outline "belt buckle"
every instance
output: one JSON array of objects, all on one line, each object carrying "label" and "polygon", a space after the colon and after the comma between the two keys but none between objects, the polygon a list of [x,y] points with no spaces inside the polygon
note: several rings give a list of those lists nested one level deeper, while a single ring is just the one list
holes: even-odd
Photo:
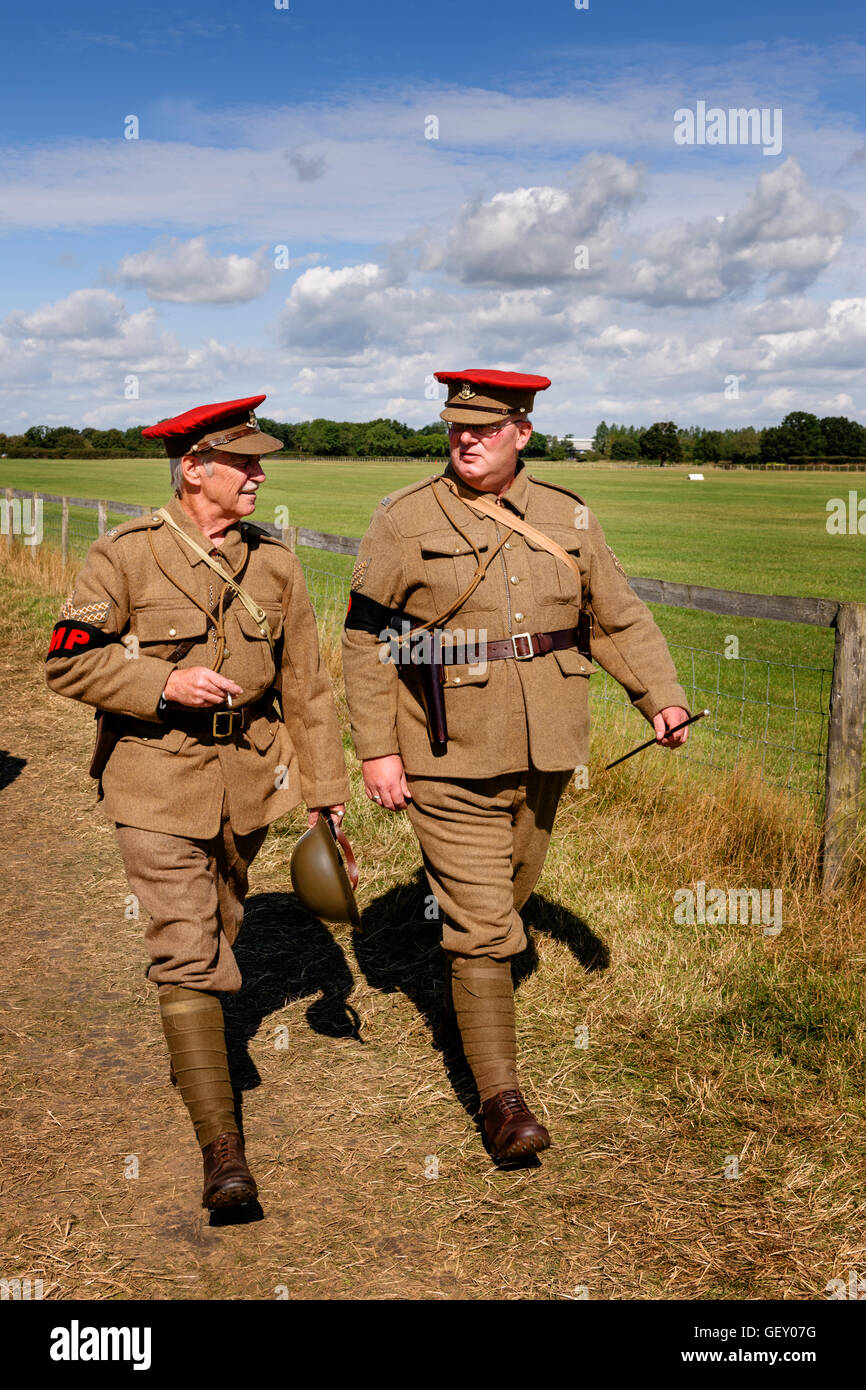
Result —
[{"label": "belt buckle", "polygon": [[[512,647],[514,659],[519,660],[525,660],[532,659],[535,654],[532,643],[532,635],[527,631],[511,635],[510,639]],[[517,643],[522,640],[526,641],[528,650],[522,654],[517,650]]]},{"label": "belt buckle", "polygon": [[234,720],[241,721],[241,712],[237,710],[217,710],[213,716],[213,737],[223,739],[231,738],[234,731]]}]

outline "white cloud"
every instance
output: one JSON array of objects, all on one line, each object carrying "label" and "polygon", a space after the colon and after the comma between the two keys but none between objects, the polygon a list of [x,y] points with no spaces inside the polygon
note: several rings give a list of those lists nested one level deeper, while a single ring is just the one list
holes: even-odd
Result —
[{"label": "white cloud", "polygon": [[854,214],[837,199],[823,198],[812,191],[800,166],[790,157],[778,169],[762,174],[743,208],[719,222],[714,215],[696,224],[683,224],[658,230],[647,241],[644,254],[633,262],[620,290],[624,296],[656,305],[690,305],[711,303],[728,296],[744,293],[761,280],[767,281],[769,293],[790,294],[804,289],[837,257]]},{"label": "white cloud", "polygon": [[267,290],[270,278],[264,246],[251,257],[232,254],[221,256],[209,255],[205,237],[199,236],[184,242],[172,237],[166,244],[125,257],[117,267],[116,278],[145,289],[150,299],[182,303],[233,303],[257,298]]},{"label": "white cloud", "polygon": [[76,290],[66,298],[28,313],[16,311],[9,314],[1,326],[6,336],[43,339],[102,339],[116,336],[124,313],[124,304],[115,294],[99,289]]},{"label": "white cloud", "polygon": [[[616,237],[616,215],[628,211],[642,195],[643,168],[612,155],[594,154],[580,164],[567,188],[541,186],[515,189],[463,207],[442,248],[428,247],[422,264],[430,268],[440,265],[465,284],[526,285],[547,284],[580,277],[582,285],[593,281],[602,269]],[[576,269],[575,256],[578,246],[585,246],[589,257],[588,267]]]},{"label": "white cloud", "polygon": [[779,371],[801,366],[815,370],[827,368],[862,369],[866,354],[866,297],[829,302],[824,308],[823,322],[789,332],[762,332],[757,340],[762,350],[762,367],[768,371]]}]

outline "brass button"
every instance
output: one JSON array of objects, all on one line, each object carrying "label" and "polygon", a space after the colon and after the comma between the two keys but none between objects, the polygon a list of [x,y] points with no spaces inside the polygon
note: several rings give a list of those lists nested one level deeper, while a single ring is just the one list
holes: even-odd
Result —
[{"label": "brass button", "polygon": [[522,612],[517,612],[513,615],[516,621],[521,621],[525,618]]},{"label": "brass button", "polygon": [[223,654],[224,659],[229,657],[230,655],[228,648],[225,648]]},{"label": "brass button", "polygon": [[511,542],[507,541],[506,540],[504,547],[504,549],[511,550],[512,546]]},{"label": "brass button", "polygon": [[461,678],[458,676],[456,676],[453,683],[456,685],[461,683]]},{"label": "brass button", "polygon": [[169,636],[172,637],[176,636],[176,629],[173,627],[169,629]]},{"label": "brass button", "polygon": [[518,584],[519,580],[518,576],[513,575],[509,577],[512,584]]}]

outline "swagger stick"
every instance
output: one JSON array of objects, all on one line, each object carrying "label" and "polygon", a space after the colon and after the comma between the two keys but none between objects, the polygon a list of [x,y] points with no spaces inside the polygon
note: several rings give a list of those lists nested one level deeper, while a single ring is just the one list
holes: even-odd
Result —
[{"label": "swagger stick", "polygon": [[[656,745],[661,741],[657,738],[648,740],[606,766],[604,770],[609,770],[648,747]],[[709,709],[705,709],[667,730],[665,737],[696,722],[710,713]]]}]

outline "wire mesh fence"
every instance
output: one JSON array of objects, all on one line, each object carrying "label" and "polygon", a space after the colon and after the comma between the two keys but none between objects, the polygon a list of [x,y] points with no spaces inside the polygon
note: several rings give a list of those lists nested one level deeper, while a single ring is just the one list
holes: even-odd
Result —
[{"label": "wire mesh fence", "polygon": [[328,569],[302,562],[305,582],[314,608],[320,617],[337,612],[342,615],[348,603],[349,583],[345,577]]},{"label": "wire mesh fence", "polygon": [[[677,756],[706,769],[725,769],[748,759],[750,769],[767,782],[818,797],[824,793],[831,670],[749,657],[726,657],[722,653],[669,640],[668,645],[692,712],[708,708],[710,717],[700,724]],[[592,705],[595,722],[621,731],[637,742],[645,728],[642,718],[632,709],[620,686],[602,671],[592,681]]]}]

